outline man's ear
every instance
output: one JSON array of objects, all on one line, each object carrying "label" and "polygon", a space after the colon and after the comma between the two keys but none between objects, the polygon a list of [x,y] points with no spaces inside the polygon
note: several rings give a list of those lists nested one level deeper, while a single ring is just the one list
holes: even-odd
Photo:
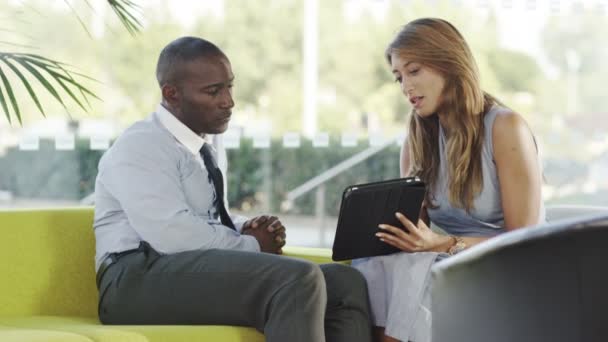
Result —
[{"label": "man's ear", "polygon": [[180,94],[176,86],[170,84],[166,84],[162,86],[161,90],[163,98],[170,106],[174,108],[179,104],[180,100]]}]

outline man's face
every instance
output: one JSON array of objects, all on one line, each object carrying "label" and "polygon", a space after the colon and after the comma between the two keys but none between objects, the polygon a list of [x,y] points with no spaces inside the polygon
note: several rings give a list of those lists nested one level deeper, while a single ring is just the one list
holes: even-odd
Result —
[{"label": "man's face", "polygon": [[175,106],[176,117],[197,134],[217,134],[225,132],[228,127],[234,105],[232,97],[232,89],[234,77],[230,63],[224,56],[198,58],[183,65],[183,76],[177,85]]}]

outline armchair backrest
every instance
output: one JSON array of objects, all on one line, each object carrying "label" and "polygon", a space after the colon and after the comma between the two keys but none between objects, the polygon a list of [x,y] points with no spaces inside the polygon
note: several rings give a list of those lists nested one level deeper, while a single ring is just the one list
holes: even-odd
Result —
[{"label": "armchair backrest", "polygon": [[591,218],[562,220],[537,227],[507,233],[438,263],[433,268],[432,301],[433,323],[433,342],[466,342],[549,341],[553,342],[590,341],[608,341],[608,325],[605,318],[608,305],[608,214]]}]

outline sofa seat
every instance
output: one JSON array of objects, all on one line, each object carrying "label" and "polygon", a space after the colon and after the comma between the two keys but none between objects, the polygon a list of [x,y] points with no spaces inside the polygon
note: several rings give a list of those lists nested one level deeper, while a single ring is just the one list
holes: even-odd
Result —
[{"label": "sofa seat", "polygon": [[[165,341],[185,341],[264,342],[264,336],[252,328],[229,326],[151,326],[108,326],[100,324],[97,314],[98,294],[95,283],[94,261],[95,245],[93,230],[93,208],[60,208],[52,209],[0,210],[0,342],[52,342],[56,341],[67,342],[91,341],[99,342],[144,341],[148,342]],[[284,251],[286,256],[301,258],[318,263],[331,262],[331,250],[327,249],[285,246]]]},{"label": "sofa seat", "polygon": [[0,324],[0,341],[5,342],[88,342],[92,341],[88,337],[74,333],[50,330],[36,328],[32,329],[26,328],[18,328],[10,326],[4,326]]},{"label": "sofa seat", "polygon": [[24,316],[22,317],[0,317],[0,342],[11,341],[17,342],[34,341],[56,341],[75,342],[80,341],[113,342],[154,342],[177,341],[233,341],[264,342],[264,336],[252,328],[228,326],[190,326],[182,325],[178,326],[160,325],[101,325],[97,318],[90,318],[74,316]]}]

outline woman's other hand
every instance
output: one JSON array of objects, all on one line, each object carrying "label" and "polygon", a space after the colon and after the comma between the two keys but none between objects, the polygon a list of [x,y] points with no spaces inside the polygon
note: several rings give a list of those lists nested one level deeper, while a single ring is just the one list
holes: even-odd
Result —
[{"label": "woman's other hand", "polygon": [[423,220],[419,220],[416,226],[402,214],[397,212],[396,216],[406,230],[386,224],[380,224],[379,227],[382,231],[375,234],[382,241],[403,251],[410,252],[446,252],[453,242],[453,238],[449,236],[438,234],[431,230]]}]

